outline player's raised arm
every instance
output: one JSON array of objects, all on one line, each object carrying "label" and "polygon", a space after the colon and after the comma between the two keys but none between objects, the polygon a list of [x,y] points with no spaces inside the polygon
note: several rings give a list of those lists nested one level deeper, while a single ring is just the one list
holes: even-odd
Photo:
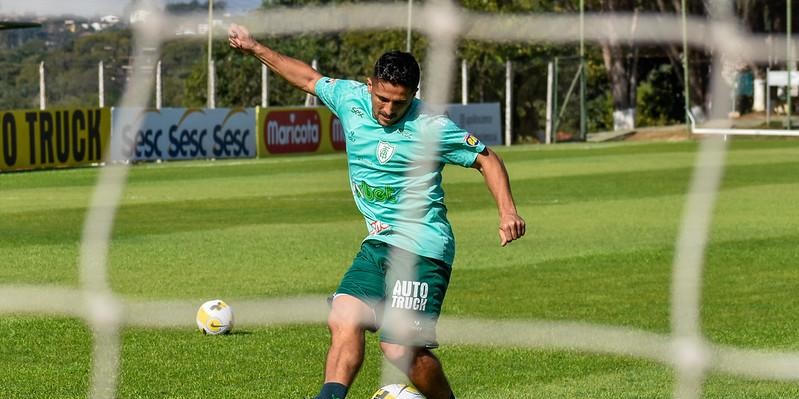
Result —
[{"label": "player's raised arm", "polygon": [[315,95],[315,84],[323,76],[306,63],[296,59],[277,52],[257,42],[246,28],[240,25],[232,24],[229,28],[228,33],[230,46],[243,52],[253,55],[269,68],[294,86],[307,93]]},{"label": "player's raised arm", "polygon": [[500,221],[499,229],[500,243],[503,247],[508,243],[522,237],[526,231],[526,223],[518,214],[512,195],[507,171],[501,158],[494,152],[486,146],[485,150],[478,155],[472,167],[478,169],[483,175],[490,191],[496,202],[498,208]]}]

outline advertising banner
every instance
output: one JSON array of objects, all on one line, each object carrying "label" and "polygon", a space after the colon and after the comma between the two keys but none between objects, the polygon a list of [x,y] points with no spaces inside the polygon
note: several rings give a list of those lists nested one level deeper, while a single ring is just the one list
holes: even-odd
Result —
[{"label": "advertising banner", "polygon": [[280,154],[303,153],[328,153],[345,150],[345,140],[342,127],[339,121],[327,107],[271,107],[269,108],[258,108],[258,153],[259,157]]},{"label": "advertising banner", "polygon": [[449,104],[447,108],[447,114],[458,126],[479,138],[485,145],[501,145],[503,141],[502,134],[500,112],[500,103],[477,103],[464,105],[460,104]]},{"label": "advertising banner", "polygon": [[109,142],[111,127],[111,114],[109,108],[86,108],[81,109],[28,110],[8,111],[0,111],[0,127],[2,131],[0,137],[2,152],[0,170],[4,171],[75,166],[104,162],[103,157]]},{"label": "advertising banner", "polygon": [[[239,158],[255,157],[257,152],[255,132],[255,108],[219,108],[213,109],[183,108],[142,109],[113,108],[114,123],[111,148],[112,160],[118,161],[128,159],[134,161]],[[140,123],[138,130],[134,130],[133,125]]]}]

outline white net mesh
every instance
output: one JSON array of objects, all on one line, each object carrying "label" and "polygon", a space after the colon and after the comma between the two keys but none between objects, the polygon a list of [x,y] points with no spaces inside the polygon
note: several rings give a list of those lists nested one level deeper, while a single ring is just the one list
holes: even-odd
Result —
[{"label": "white net mesh", "polygon": [[[703,337],[699,322],[703,261],[717,192],[724,169],[726,142],[714,139],[702,141],[685,206],[672,273],[672,333],[665,335],[636,329],[583,323],[531,320],[452,319],[444,316],[438,327],[441,343],[579,350],[651,360],[675,368],[677,379],[673,397],[683,399],[699,398],[707,373],[721,372],[744,377],[799,381],[799,353],[773,353],[711,344]],[[94,334],[91,388],[91,398],[114,398],[120,365],[120,331],[124,326],[189,327],[186,314],[193,314],[198,303],[186,301],[141,301],[120,299],[109,287],[107,263],[114,221],[128,174],[128,164],[102,168],[84,224],[80,263],[80,289],[10,285],[0,285],[0,313],[31,312],[84,318]],[[565,43],[579,40],[579,15],[482,14],[465,10],[448,1],[440,0],[414,6],[413,28],[427,36],[430,44],[425,70],[425,99],[435,111],[447,102],[456,65],[454,54],[456,39],[465,38],[496,42],[532,42]],[[239,23],[249,27],[255,35],[313,32],[335,32],[362,29],[404,29],[406,4],[341,4],[307,8],[276,9],[241,17]],[[759,36],[745,32],[734,20],[728,1],[718,1],[709,20],[690,17],[686,26],[690,46],[712,49],[716,65],[730,58],[744,62],[766,62],[770,55]],[[682,43],[682,20],[676,15],[604,14],[585,17],[585,39],[595,42],[611,38],[642,43]],[[289,323],[323,323],[328,312],[323,297],[275,298],[236,303],[237,314],[245,324],[272,326]],[[80,14],[84,10],[102,11],[107,1],[67,1],[26,1],[27,8],[15,11],[33,11],[38,15],[66,13]],[[157,47],[174,32],[168,32],[158,8],[151,8],[152,18],[136,32],[134,53]],[[119,105],[124,108],[144,108],[152,94],[152,74],[134,74]],[[713,68],[713,109],[722,110],[729,101],[721,74],[723,68]],[[208,18],[204,13],[183,18],[199,22]],[[787,45],[776,39],[775,47]]]}]

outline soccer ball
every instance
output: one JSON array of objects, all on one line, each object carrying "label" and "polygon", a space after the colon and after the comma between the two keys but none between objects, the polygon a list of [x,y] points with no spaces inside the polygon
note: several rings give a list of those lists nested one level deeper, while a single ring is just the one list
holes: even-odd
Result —
[{"label": "soccer ball", "polygon": [[229,333],[232,329],[234,324],[234,317],[231,307],[221,300],[217,299],[202,304],[196,315],[196,321],[199,328],[204,334],[216,335]]},{"label": "soccer ball", "polygon": [[423,395],[413,387],[405,384],[392,384],[380,388],[370,399],[426,399]]}]

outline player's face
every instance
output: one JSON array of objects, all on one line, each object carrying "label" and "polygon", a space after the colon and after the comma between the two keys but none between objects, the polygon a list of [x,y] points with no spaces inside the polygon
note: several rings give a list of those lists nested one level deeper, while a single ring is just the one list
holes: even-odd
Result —
[{"label": "player's face", "polygon": [[405,114],[411,105],[415,91],[404,86],[395,84],[374,78],[369,78],[367,81],[368,90],[371,95],[373,116],[381,126],[389,126],[400,120]]}]

